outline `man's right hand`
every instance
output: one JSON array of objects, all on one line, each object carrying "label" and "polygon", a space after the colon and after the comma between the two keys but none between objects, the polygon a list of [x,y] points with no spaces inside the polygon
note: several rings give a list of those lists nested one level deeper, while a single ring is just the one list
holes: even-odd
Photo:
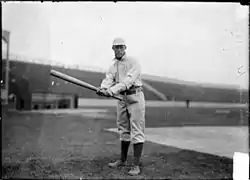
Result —
[{"label": "man's right hand", "polygon": [[96,94],[101,96],[105,96],[106,89],[104,88],[98,88],[97,92],[96,93]]}]

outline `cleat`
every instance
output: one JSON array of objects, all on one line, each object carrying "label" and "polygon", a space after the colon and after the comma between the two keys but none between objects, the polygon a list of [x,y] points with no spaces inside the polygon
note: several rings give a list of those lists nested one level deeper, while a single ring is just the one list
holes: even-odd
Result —
[{"label": "cleat", "polygon": [[131,169],[128,173],[129,175],[134,176],[140,174],[140,170],[139,166],[135,166],[131,168]]},{"label": "cleat", "polygon": [[122,160],[118,160],[112,163],[110,163],[107,165],[111,168],[116,168],[121,166],[125,166],[126,164],[127,163],[120,161]]}]

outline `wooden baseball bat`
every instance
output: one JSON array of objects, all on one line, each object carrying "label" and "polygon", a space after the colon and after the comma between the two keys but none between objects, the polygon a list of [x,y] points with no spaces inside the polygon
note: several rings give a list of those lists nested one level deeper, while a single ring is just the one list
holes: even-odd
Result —
[{"label": "wooden baseball bat", "polygon": [[[58,78],[74,84],[88,89],[96,92],[98,89],[98,88],[88,83],[73,77],[68,75],[52,69],[50,72],[51,75]],[[112,98],[114,98],[118,100],[122,101],[124,100],[120,97],[116,96],[112,96]]]}]

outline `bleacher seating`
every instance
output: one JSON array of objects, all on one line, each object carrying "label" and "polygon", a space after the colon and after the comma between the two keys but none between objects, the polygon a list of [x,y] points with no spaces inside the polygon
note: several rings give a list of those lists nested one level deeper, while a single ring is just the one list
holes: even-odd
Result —
[{"label": "bleacher seating", "polygon": [[[28,62],[16,61],[10,61],[10,83],[14,77],[23,78],[27,79],[29,83],[29,88],[30,92],[42,92],[73,94],[77,95],[83,98],[106,98],[98,96],[92,91],[85,88],[79,87],[75,85],[56,78],[49,75],[49,71],[52,69],[65,73],[79,79],[87,82],[95,86],[99,86],[102,80],[105,76],[105,74],[100,72],[93,72],[84,70],[64,68],[63,67],[53,66],[42,64]],[[193,101],[220,102],[226,102],[235,103],[240,102],[240,95],[238,89],[232,89],[206,88],[198,86],[188,85],[173,83],[169,83],[159,82],[147,79],[142,80],[152,86],[160,92],[164,94],[169,100],[184,101],[188,100]],[[145,99],[148,100],[161,100],[155,94],[145,88],[144,87]],[[248,92],[242,92],[242,98],[244,101],[248,101]]]},{"label": "bleacher seating", "polygon": [[[212,88],[206,87],[206,88],[199,86],[188,85],[173,83],[160,82],[148,80],[143,80],[152,86],[165,95],[169,100],[173,99],[177,101],[183,101],[187,100],[194,101],[215,102],[220,102],[239,103],[240,101],[240,93],[238,89],[225,89],[210,87]],[[248,101],[248,92],[244,91],[242,93],[242,100],[244,101]]]}]

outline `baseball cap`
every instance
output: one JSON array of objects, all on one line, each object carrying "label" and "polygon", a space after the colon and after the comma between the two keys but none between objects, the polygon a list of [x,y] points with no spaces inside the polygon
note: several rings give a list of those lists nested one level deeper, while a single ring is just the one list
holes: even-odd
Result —
[{"label": "baseball cap", "polygon": [[115,38],[113,41],[113,46],[120,45],[122,45],[126,46],[126,44],[124,40],[125,39],[119,38]]}]

